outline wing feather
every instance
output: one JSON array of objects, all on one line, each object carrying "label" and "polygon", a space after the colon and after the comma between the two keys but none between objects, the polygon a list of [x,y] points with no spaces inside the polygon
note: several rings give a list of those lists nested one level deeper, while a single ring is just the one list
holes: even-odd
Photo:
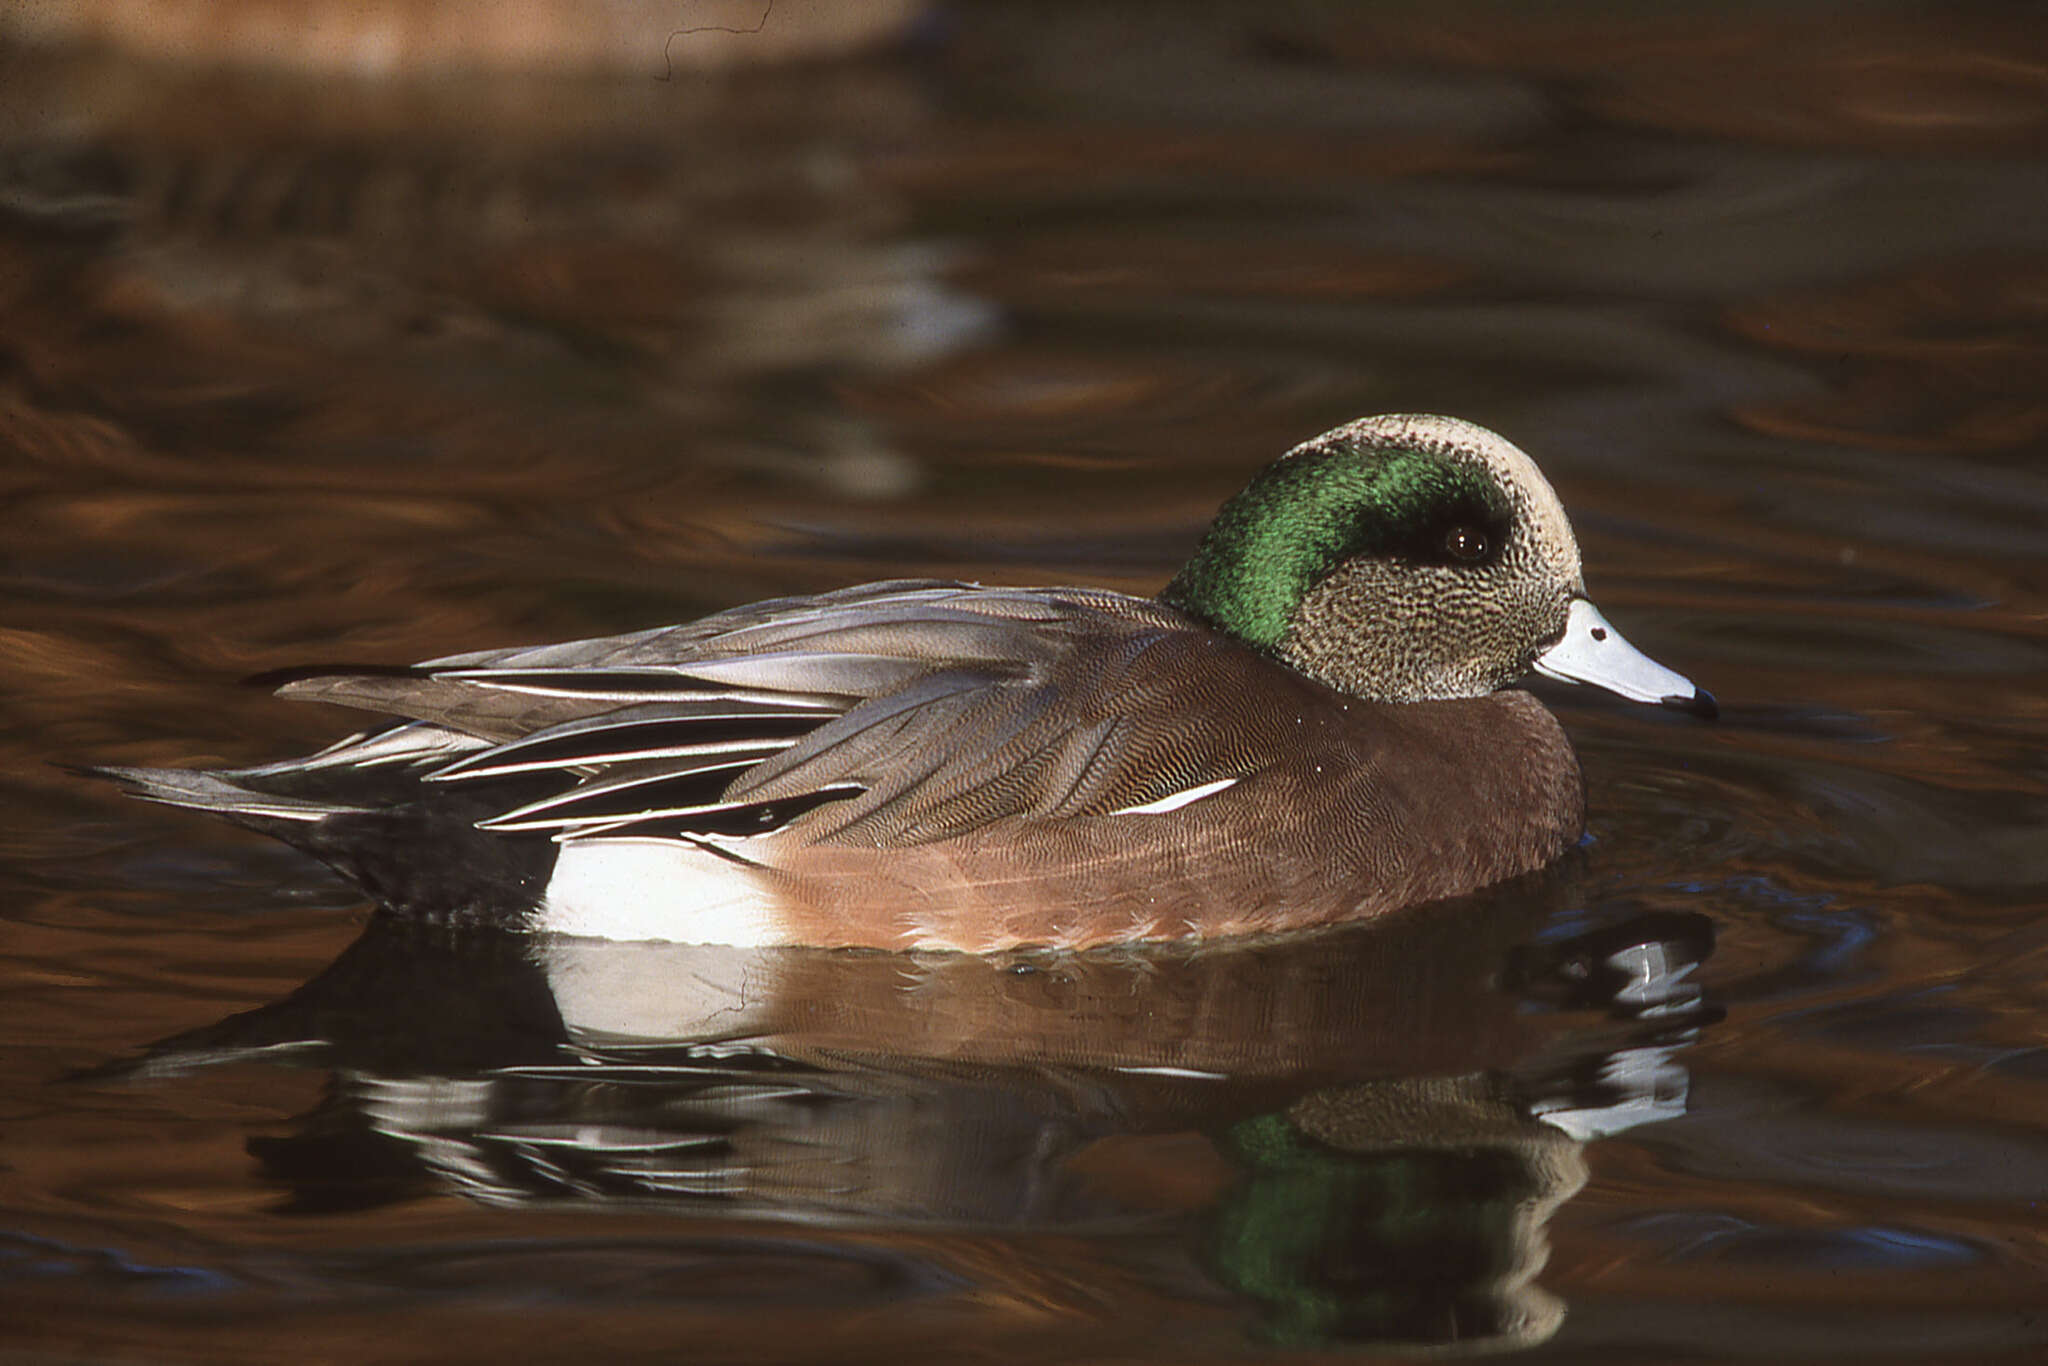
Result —
[{"label": "wing feather", "polygon": [[[1154,603],[1091,590],[992,589],[927,581],[902,581],[741,607],[687,625],[549,646],[451,656],[413,668],[293,678],[280,693],[384,711],[423,728],[421,736],[383,740],[375,753],[414,754],[433,784],[467,784],[487,797],[493,781],[509,780],[507,808],[478,822],[488,831],[546,833],[562,839],[744,837],[779,830],[801,817],[809,836],[885,844],[934,838],[1003,816],[1135,805],[1162,795],[1122,778],[1132,729],[1126,714],[1153,701],[1141,661],[1159,639],[1191,636],[1185,619]],[[553,774],[563,786],[536,799],[531,782]]]},{"label": "wing feather", "polygon": [[430,782],[475,781],[526,772],[565,771],[667,759],[684,760],[757,748],[765,753],[792,744],[826,718],[815,710],[758,704],[713,703],[692,705],[658,704],[624,709],[545,728],[520,739],[466,754],[427,775]]}]

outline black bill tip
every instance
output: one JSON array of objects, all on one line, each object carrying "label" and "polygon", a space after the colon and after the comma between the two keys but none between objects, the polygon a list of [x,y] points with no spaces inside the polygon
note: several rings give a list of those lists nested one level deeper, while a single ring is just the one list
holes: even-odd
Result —
[{"label": "black bill tip", "polygon": [[1703,689],[1696,688],[1691,696],[1673,695],[1662,698],[1659,704],[1666,708],[1687,712],[1704,720],[1713,721],[1719,717],[1718,704],[1712,694]]}]

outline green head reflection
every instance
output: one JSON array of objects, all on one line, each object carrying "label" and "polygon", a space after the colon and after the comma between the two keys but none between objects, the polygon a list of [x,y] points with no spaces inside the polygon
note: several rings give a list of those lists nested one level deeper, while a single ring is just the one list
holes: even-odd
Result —
[{"label": "green head reflection", "polygon": [[1210,1220],[1206,1259],[1218,1280],[1262,1305],[1264,1335],[1290,1345],[1345,1343],[1528,1346],[1548,1338],[1562,1321],[1563,1305],[1532,1282],[1548,1254],[1543,1227],[1551,1212],[1585,1182],[1578,1144],[1551,1126],[1528,1120],[1491,1095],[1487,1078],[1473,1077],[1370,1084],[1315,1094],[1292,1108],[1239,1123],[1224,1135],[1223,1146],[1245,1177]]}]

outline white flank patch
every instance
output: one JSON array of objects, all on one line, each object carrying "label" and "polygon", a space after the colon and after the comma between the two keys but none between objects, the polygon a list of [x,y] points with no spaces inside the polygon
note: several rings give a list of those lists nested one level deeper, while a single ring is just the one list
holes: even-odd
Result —
[{"label": "white flank patch", "polygon": [[649,840],[590,840],[563,844],[539,909],[536,928],[556,933],[606,939],[764,947],[786,943],[774,894],[747,868],[689,844]]},{"label": "white flank patch", "polygon": [[1226,777],[1167,795],[1154,801],[1117,810],[1109,814],[1116,815],[1150,815],[1170,812],[1232,787],[1240,780],[1236,777]]}]

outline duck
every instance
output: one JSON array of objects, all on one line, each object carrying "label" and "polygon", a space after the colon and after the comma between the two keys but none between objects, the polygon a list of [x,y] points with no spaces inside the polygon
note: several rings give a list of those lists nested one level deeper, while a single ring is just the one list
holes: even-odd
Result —
[{"label": "duck", "polygon": [[1390,414],[1351,421],[1292,448],[1224,504],[1180,571],[1154,599],[1097,589],[900,579],[740,606],[692,622],[598,639],[452,655],[412,666],[313,667],[267,676],[279,695],[369,710],[388,719],[301,759],[219,770],[101,766],[90,771],[145,799],[209,813],[284,840],[326,862],[391,913],[422,921],[614,940],[978,953],[1229,939],[1360,921],[1464,895],[1545,867],[1582,839],[1586,810],[1581,768],[1561,724],[1520,682],[1534,674],[1712,718],[1713,696],[1630,646],[1587,597],[1578,546],[1560,500],[1528,454],[1492,431],[1447,415]]}]

